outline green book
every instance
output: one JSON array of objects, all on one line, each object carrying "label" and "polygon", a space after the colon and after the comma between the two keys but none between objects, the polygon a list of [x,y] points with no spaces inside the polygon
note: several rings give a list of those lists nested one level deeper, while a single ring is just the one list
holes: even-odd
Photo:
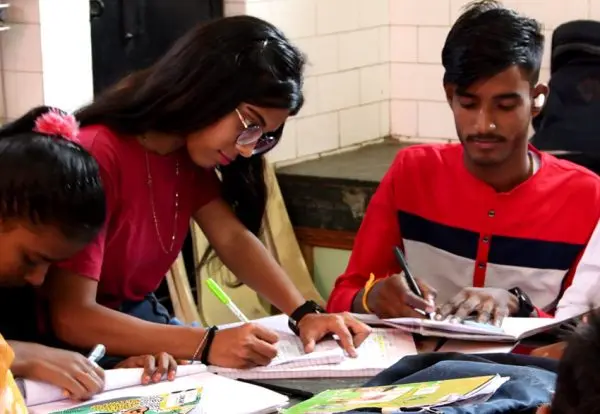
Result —
[{"label": "green book", "polygon": [[324,391],[312,398],[283,411],[284,414],[314,414],[343,412],[362,408],[379,409],[384,413],[394,413],[407,408],[431,408],[454,404],[463,404],[471,402],[482,402],[488,399],[509,378],[493,375],[467,378],[409,384],[333,390]]}]

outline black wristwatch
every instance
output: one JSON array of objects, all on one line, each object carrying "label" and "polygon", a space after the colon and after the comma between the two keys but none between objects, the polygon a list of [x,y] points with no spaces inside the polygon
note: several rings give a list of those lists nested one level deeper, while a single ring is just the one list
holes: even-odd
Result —
[{"label": "black wristwatch", "polygon": [[324,309],[314,301],[310,300],[299,307],[290,315],[288,323],[289,328],[297,335],[299,335],[298,325],[302,318],[309,314],[317,313],[318,314],[322,313],[326,313],[325,309]]},{"label": "black wristwatch", "polygon": [[528,295],[522,290],[518,287],[507,290],[518,299],[519,307],[517,313],[510,316],[519,317],[530,317],[535,309],[534,305]]}]

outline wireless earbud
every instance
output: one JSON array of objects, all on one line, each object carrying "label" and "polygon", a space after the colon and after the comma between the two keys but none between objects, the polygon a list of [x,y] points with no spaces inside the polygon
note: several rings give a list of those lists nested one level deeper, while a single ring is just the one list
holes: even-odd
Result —
[{"label": "wireless earbud", "polygon": [[534,105],[536,109],[542,108],[545,102],[546,96],[543,94],[539,94],[534,100]]}]

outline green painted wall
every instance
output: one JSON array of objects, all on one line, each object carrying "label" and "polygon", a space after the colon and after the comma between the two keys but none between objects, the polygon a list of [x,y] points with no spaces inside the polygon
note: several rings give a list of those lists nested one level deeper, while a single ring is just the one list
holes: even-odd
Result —
[{"label": "green painted wall", "polygon": [[318,290],[325,299],[328,298],[337,277],[345,271],[350,255],[351,251],[319,247],[314,247],[314,267],[313,272],[315,285]]}]

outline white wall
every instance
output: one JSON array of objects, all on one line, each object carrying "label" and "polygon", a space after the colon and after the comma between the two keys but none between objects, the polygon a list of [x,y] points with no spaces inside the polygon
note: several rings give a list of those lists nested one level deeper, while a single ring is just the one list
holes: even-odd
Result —
[{"label": "white wall", "polygon": [[[306,105],[299,115],[289,123],[281,144],[273,151],[272,159],[276,161],[289,160],[336,150],[392,134],[402,139],[417,140],[446,140],[456,138],[450,111],[445,103],[441,84],[442,70],[440,61],[441,47],[451,24],[467,0],[225,0],[226,15],[247,13],[269,20],[278,26],[307,54],[309,62],[305,88]],[[89,22],[89,1],[85,0],[11,0],[6,19],[12,29],[0,33],[1,76],[0,81],[0,119],[14,119],[33,106],[45,103],[71,110],[92,98],[93,92]],[[580,18],[600,19],[600,0],[506,0],[505,4],[538,19],[545,25],[548,51],[553,29],[562,22]],[[547,80],[549,76],[548,53],[545,54],[542,79]]]},{"label": "white wall", "polygon": [[72,110],[93,98],[93,83],[91,61],[91,42],[89,20],[89,2],[85,0],[11,0],[5,19],[11,30],[0,32],[0,43],[2,66],[3,104],[1,115],[3,119],[14,119],[33,107],[41,104],[54,105],[66,110]]},{"label": "white wall", "polygon": [[44,100],[45,104],[58,107],[68,111],[73,111],[93,99],[93,80],[89,6],[89,0],[39,0],[41,44],[43,71]]},{"label": "white wall", "polygon": [[271,155],[273,161],[288,160],[329,151],[385,136],[390,134],[389,109],[390,76],[389,47],[389,0],[225,0],[226,14],[231,15],[246,13],[268,20],[283,30],[308,56],[309,63],[305,84],[306,105],[296,118],[287,123],[285,136]]},{"label": "white wall", "polygon": [[[468,0],[225,0],[227,15],[246,13],[266,19],[277,25],[306,53],[312,65],[309,69],[306,87],[307,104],[302,113],[290,123],[290,129],[271,158],[276,161],[291,160],[308,155],[322,153],[390,134],[404,140],[435,141],[456,139],[453,121],[443,93],[442,82],[441,50],[449,29]],[[600,0],[505,0],[507,6],[538,19],[545,27],[548,52],[553,28],[563,22],[576,19],[600,19]],[[547,81],[549,77],[549,53],[545,52],[542,80]]]},{"label": "white wall", "polygon": [[[456,139],[455,129],[451,113],[446,103],[442,87],[443,69],[441,65],[441,49],[450,27],[458,16],[466,0],[390,0],[391,70],[391,130],[393,135],[412,140],[441,140]],[[552,32],[555,27],[566,21],[578,19],[600,19],[600,0],[505,0],[505,5],[537,19],[544,25],[547,41],[541,78],[545,83],[549,78],[549,54]]]}]

